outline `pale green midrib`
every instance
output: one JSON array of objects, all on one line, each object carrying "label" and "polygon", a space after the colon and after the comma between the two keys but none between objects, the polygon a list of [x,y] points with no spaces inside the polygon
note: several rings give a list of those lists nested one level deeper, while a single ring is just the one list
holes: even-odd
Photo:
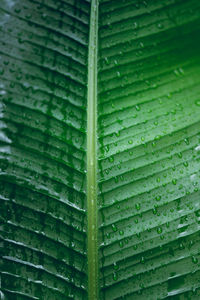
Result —
[{"label": "pale green midrib", "polygon": [[89,42],[88,65],[88,80],[87,103],[87,239],[88,273],[88,300],[98,300],[99,296],[98,277],[99,270],[98,257],[98,223],[97,200],[97,58],[98,26],[98,0],[92,0],[91,5],[90,25]]}]

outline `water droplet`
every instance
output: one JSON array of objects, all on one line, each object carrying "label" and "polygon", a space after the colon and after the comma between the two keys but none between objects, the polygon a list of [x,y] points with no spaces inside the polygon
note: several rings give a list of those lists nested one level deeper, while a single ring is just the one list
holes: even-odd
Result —
[{"label": "water droplet", "polygon": [[179,247],[180,250],[184,249],[184,247],[183,243],[181,243],[180,242]]},{"label": "water droplet", "polygon": [[119,244],[120,248],[122,248],[124,246],[123,241],[120,241]]},{"label": "water droplet", "polygon": [[106,236],[109,240],[111,237],[110,233],[106,233]]},{"label": "water droplet", "polygon": [[119,233],[120,235],[124,235],[124,231],[122,230],[120,230]]},{"label": "water droplet", "polygon": [[189,145],[189,139],[187,138],[185,138],[184,141],[186,144],[187,145]]},{"label": "water droplet", "polygon": [[107,57],[104,58],[106,65],[109,65],[109,61]]},{"label": "water droplet", "polygon": [[156,145],[156,143],[154,142],[152,142],[152,146],[155,147]]},{"label": "water droplet", "polygon": [[115,224],[112,224],[111,226],[113,231],[116,232],[117,230],[117,228]]},{"label": "water droplet", "polygon": [[147,7],[148,5],[147,1],[143,1],[144,6]]},{"label": "water droplet", "polygon": [[118,70],[117,74],[118,79],[121,75],[119,71]]},{"label": "water droplet", "polygon": [[141,106],[137,105],[135,107],[137,111],[140,111],[140,107]]},{"label": "water droplet", "polygon": [[156,198],[156,201],[160,201],[161,200],[161,196],[159,195],[160,196],[156,196],[155,200]]},{"label": "water droplet", "polygon": [[46,20],[47,16],[47,14],[43,13],[42,12],[41,18],[44,20]]},{"label": "water droplet", "polygon": [[134,245],[133,248],[135,250],[137,250],[138,246],[136,245]]},{"label": "water droplet", "polygon": [[140,203],[139,203],[135,204],[135,206],[136,210],[140,210],[141,206]]},{"label": "water droplet", "polygon": [[108,152],[109,152],[109,145],[106,145],[105,147],[105,151]]},{"label": "water droplet", "polygon": [[172,180],[173,185],[176,185],[177,184],[177,180],[175,179]]},{"label": "water droplet", "polygon": [[0,75],[3,75],[4,73],[4,69],[2,68],[0,68]]},{"label": "water droplet", "polygon": [[174,73],[177,77],[178,76],[180,75],[178,70],[176,69],[175,68]]},{"label": "water droplet", "polygon": [[153,209],[153,214],[156,215],[157,213],[157,208],[155,206]]},{"label": "water droplet", "polygon": [[192,261],[195,265],[196,264],[198,263],[198,259],[196,257],[192,256]]},{"label": "water droplet", "polygon": [[143,264],[145,263],[145,259],[142,255],[140,262]]},{"label": "water droplet", "polygon": [[17,13],[20,13],[21,11],[21,9],[20,8],[16,8],[13,10]]},{"label": "water droplet", "polygon": [[162,233],[162,228],[160,227],[157,228],[157,233],[160,234]]},{"label": "water droplet", "polygon": [[195,104],[198,106],[200,106],[200,100],[196,100],[198,101],[195,101]]},{"label": "water droplet", "polygon": [[144,48],[144,46],[143,42],[139,42],[141,43],[139,44],[141,48]]},{"label": "water droplet", "polygon": [[110,163],[114,162],[114,157],[110,156],[112,157],[109,157],[109,162],[112,162]]},{"label": "water droplet", "polygon": [[164,24],[158,23],[157,26],[159,29],[163,29],[164,26],[162,25]]},{"label": "water droplet", "polygon": [[118,277],[117,273],[113,273],[113,280],[116,281],[117,281]]},{"label": "water droplet", "polygon": [[25,17],[28,19],[30,19],[32,16],[32,14],[27,14]]},{"label": "water droplet", "polygon": [[171,99],[172,98],[172,94],[170,93],[168,93],[167,96],[168,99]]},{"label": "water droplet", "polygon": [[109,173],[109,170],[107,169],[106,168],[105,172],[108,176]]},{"label": "water droplet", "polygon": [[180,74],[183,75],[184,75],[185,72],[184,71],[181,67],[178,69]]},{"label": "water droplet", "polygon": [[160,140],[161,139],[161,135],[156,135],[155,138],[155,140]]},{"label": "water droplet", "polygon": [[151,88],[156,89],[158,85],[155,83],[154,82],[151,86]]}]

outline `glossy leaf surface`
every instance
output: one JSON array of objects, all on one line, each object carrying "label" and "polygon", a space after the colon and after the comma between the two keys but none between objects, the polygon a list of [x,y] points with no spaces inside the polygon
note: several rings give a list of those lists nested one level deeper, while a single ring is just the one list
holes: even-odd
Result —
[{"label": "glossy leaf surface", "polygon": [[[99,291],[99,300],[126,299],[200,299],[200,238],[199,234],[200,200],[200,32],[200,4],[198,0],[132,1],[100,0],[95,22],[98,26],[98,53],[94,52],[91,36],[91,13],[96,10],[95,1],[77,0],[54,1],[50,0],[2,0],[0,8],[0,63],[1,95],[0,134],[1,258],[1,299],[13,300],[38,299],[44,300],[92,299],[88,292],[88,244],[93,245],[93,240],[86,241],[93,227],[88,227],[88,217],[92,212],[87,202],[88,189],[87,180],[88,169],[87,153],[96,156],[97,187],[98,243],[98,258],[93,262],[99,266],[99,276],[96,286]],[[95,130],[88,131],[88,92],[96,80],[88,81],[88,70],[97,68],[97,111],[95,117],[97,121],[96,150],[88,149],[87,135]],[[91,61],[88,52],[97,56]]]}]

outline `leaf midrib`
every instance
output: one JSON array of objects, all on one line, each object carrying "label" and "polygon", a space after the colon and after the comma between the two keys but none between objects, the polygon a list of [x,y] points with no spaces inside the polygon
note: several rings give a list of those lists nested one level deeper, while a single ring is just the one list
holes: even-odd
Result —
[{"label": "leaf midrib", "polygon": [[98,0],[92,0],[91,3],[90,28],[89,38],[88,55],[88,80],[87,103],[87,236],[88,276],[88,300],[97,300],[99,292],[98,281],[99,266],[98,261],[98,222],[97,199],[97,54],[98,32]]}]

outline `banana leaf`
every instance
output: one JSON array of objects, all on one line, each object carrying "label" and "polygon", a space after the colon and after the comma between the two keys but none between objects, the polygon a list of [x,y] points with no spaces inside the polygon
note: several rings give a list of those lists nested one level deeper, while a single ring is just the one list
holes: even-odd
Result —
[{"label": "banana leaf", "polygon": [[128,300],[189,299],[200,300],[200,57],[200,2],[196,0],[125,0],[1,0],[0,6],[0,212],[1,227],[0,234],[0,299],[15,300],[64,300],[73,299],[105,300],[124,299]]}]

